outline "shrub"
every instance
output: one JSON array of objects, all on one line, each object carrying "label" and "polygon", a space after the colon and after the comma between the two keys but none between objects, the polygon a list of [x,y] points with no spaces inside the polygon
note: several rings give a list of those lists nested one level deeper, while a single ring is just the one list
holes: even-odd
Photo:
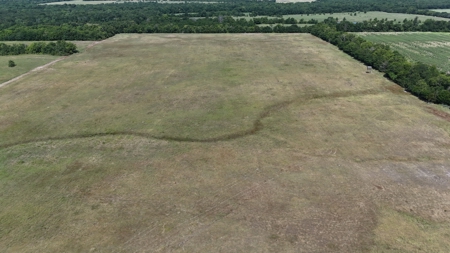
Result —
[{"label": "shrub", "polygon": [[8,66],[9,67],[15,67],[16,65],[14,61],[10,60],[9,59]]}]

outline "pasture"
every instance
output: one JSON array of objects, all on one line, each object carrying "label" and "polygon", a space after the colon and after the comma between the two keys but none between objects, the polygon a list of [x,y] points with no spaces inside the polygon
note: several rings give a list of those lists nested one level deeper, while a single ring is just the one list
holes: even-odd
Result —
[{"label": "pasture", "polygon": [[121,3],[118,1],[107,1],[109,0],[101,1],[92,1],[74,0],[70,0],[68,1],[51,2],[42,4],[39,5],[62,5],[66,4],[83,5],[91,5],[104,4]]},{"label": "pasture", "polygon": [[364,65],[310,34],[156,34],[150,35],[122,34],[113,37],[40,71],[0,88],[0,245],[4,252],[423,252],[448,252],[450,248],[450,110],[434,105],[429,105],[408,94],[377,72],[366,74]]},{"label": "pasture", "polygon": [[393,49],[398,51],[411,60],[428,64],[434,65],[439,69],[443,71],[450,71],[450,52],[448,48],[450,44],[450,34],[446,33],[420,32],[404,32],[400,33],[356,33],[369,41],[377,43],[381,43],[389,45]]},{"label": "pasture", "polygon": [[[50,62],[57,59],[59,56],[43,55],[14,55],[12,56],[0,56],[0,84],[9,80],[15,77],[25,73],[35,68]],[[16,63],[16,67],[8,67],[8,60],[12,60]]]},{"label": "pasture", "polygon": [[[59,58],[59,56],[45,55],[33,55],[27,54],[25,55],[18,55],[4,56],[0,56],[0,85],[5,82],[18,76],[26,73],[40,66],[44,65],[53,61]],[[87,47],[96,42],[86,41],[71,41],[77,45],[77,51],[83,52]],[[29,44],[34,41],[0,41],[1,43],[10,44]],[[13,60],[16,64],[16,66],[12,68],[8,67],[8,60]]]},{"label": "pasture", "polygon": [[430,11],[441,12],[445,12],[449,13],[450,11],[450,9],[430,9]]},{"label": "pasture", "polygon": [[41,5],[62,5],[66,4],[83,5],[87,5],[108,4],[114,4],[112,3],[118,4],[122,3],[139,2],[156,2],[162,4],[176,4],[188,2],[191,3],[203,3],[207,4],[214,3],[219,3],[215,1],[195,1],[190,0],[186,1],[182,1],[160,0],[115,0],[109,1],[111,0],[99,1],[92,1],[74,0],[70,0],[68,1],[52,2],[40,4]]},{"label": "pasture", "polygon": [[395,20],[401,22],[405,19],[409,20],[414,19],[418,16],[418,20],[424,21],[428,19],[438,20],[449,21],[450,19],[445,18],[428,16],[422,15],[409,14],[397,13],[391,13],[374,11],[370,12],[355,12],[337,13],[315,14],[309,14],[283,15],[283,19],[292,18],[299,20],[303,19],[306,21],[314,19],[320,22],[330,17],[337,18],[341,22],[344,18],[348,21],[353,22],[362,22],[366,20],[375,19],[382,20],[380,19]]}]

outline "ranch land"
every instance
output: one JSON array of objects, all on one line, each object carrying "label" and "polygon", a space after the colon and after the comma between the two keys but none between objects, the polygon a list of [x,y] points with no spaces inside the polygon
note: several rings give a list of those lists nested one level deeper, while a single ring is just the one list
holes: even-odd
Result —
[{"label": "ranch land", "polygon": [[121,34],[110,38],[41,70],[0,88],[0,249],[8,252],[450,252],[450,109],[422,102],[376,72],[365,73],[366,67],[331,45],[309,34]]},{"label": "ranch land", "polygon": [[450,33],[413,32],[391,33],[370,33],[366,32],[357,34],[369,41],[386,44],[411,60],[427,64],[434,65],[440,70],[445,72],[450,71],[450,52],[448,49],[450,45]]},{"label": "ranch land", "polygon": [[[344,18],[348,21],[353,22],[360,22],[367,21],[375,19],[382,20],[380,19],[395,20],[402,23],[404,19],[411,20],[415,19],[416,17],[422,22],[428,19],[445,21],[449,21],[450,19],[446,18],[437,17],[421,15],[410,14],[396,13],[392,13],[373,11],[371,12],[354,12],[336,13],[314,14],[303,14],[285,15],[281,16],[285,19],[289,18],[293,18],[299,21],[303,19],[303,21],[308,21],[312,19],[316,20],[320,22],[330,17],[336,18],[341,22]],[[244,18],[248,21],[254,17],[248,16],[236,16],[233,18],[237,19]],[[266,16],[269,20],[276,17]],[[258,18],[265,17],[265,16],[255,16]]]},{"label": "ranch land", "polygon": [[437,20],[449,21],[450,19],[446,18],[437,17],[421,15],[410,14],[396,13],[392,13],[373,11],[371,12],[354,12],[338,13],[316,14],[309,14],[283,15],[283,19],[292,18],[299,20],[303,19],[306,21],[314,19],[320,22],[330,17],[337,18],[341,22],[344,18],[348,21],[353,22],[362,22],[366,20],[375,19],[382,20],[380,19],[395,20],[401,23],[405,19],[409,20],[414,19],[417,17],[419,21],[424,21],[428,19]]},{"label": "ranch land", "polygon": [[134,2],[156,2],[162,4],[166,4],[183,3],[187,2],[192,3],[203,3],[207,4],[214,3],[218,3],[218,1],[195,1],[190,0],[186,1],[180,1],[160,0],[116,0],[111,1],[107,0],[103,1],[90,1],[76,0],[73,0],[69,1],[52,2],[41,4],[42,5],[62,5],[66,4],[83,5],[87,5],[108,4],[116,4]]}]

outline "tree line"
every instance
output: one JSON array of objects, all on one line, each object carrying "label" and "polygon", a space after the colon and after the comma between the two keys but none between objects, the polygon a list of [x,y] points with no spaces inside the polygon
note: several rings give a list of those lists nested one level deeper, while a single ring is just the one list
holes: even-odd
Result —
[{"label": "tree line", "polygon": [[0,43],[0,55],[4,56],[5,55],[9,55],[32,54],[45,54],[61,56],[69,55],[78,52],[75,44],[70,42],[62,41],[55,42],[35,42],[28,45],[24,44],[15,44],[9,45],[4,43]]},{"label": "tree line", "polygon": [[200,17],[239,16],[249,15],[254,16],[278,16],[292,14],[336,13],[345,12],[368,11],[380,11],[432,15],[436,15],[436,12],[427,11],[429,9],[450,8],[450,2],[446,0],[404,0],[400,1],[382,0],[360,0],[356,1],[340,0],[321,0],[309,3],[276,4],[273,0],[265,1],[225,0],[218,3],[203,4],[194,2],[167,4],[160,4],[152,2],[133,2],[117,4],[79,5],[68,4],[62,5],[38,5],[38,3],[49,2],[54,0],[0,0],[0,29],[4,29],[19,26],[27,26],[46,25],[57,26],[65,24],[82,25],[101,25],[110,21],[126,23],[132,21],[139,25],[144,23],[153,22],[165,16]]},{"label": "tree line", "polygon": [[336,46],[343,51],[358,60],[384,73],[390,79],[424,101],[448,105],[450,105],[450,77],[445,73],[440,72],[436,67],[418,62],[411,62],[398,52],[391,50],[389,46],[382,44],[370,42],[356,35],[337,30],[336,27],[325,23],[321,23],[311,28],[310,32],[314,35]]}]

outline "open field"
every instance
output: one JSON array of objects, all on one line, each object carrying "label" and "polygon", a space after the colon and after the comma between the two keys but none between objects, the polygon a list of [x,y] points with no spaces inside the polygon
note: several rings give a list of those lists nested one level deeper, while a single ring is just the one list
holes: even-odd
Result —
[{"label": "open field", "polygon": [[126,1],[122,0],[112,1],[107,0],[103,1],[89,1],[77,0],[73,0],[71,1],[52,2],[41,4],[42,5],[62,5],[66,4],[83,5],[89,5],[104,4],[108,4],[117,3],[115,4],[134,2],[155,2],[163,4],[167,4],[184,3],[186,2],[191,3],[203,3],[208,4],[213,3],[217,3],[219,2],[213,1],[194,1],[190,0],[186,1],[167,1],[169,0],[163,1],[160,0],[156,1],[149,1],[143,0],[145,1],[139,0],[130,0]]},{"label": "open field", "polygon": [[450,9],[430,9],[430,11],[441,12],[445,12],[449,13],[450,11]]},{"label": "open field", "polygon": [[[283,15],[283,18],[289,18],[291,17],[298,20],[302,19],[307,20],[316,19],[314,20],[322,21],[330,17],[337,18],[342,21],[345,17],[347,21],[354,22],[361,22],[365,20],[368,20],[377,18],[378,20],[382,19],[395,20],[401,22],[405,19],[415,19],[417,16],[419,20],[424,21],[428,19],[449,21],[450,19],[444,18],[436,17],[421,15],[409,14],[397,13],[375,12],[366,12],[368,13],[361,12],[357,12],[352,13],[346,12],[347,13],[318,14],[314,14],[306,15],[308,14],[287,15]],[[352,14],[356,13],[356,17]]]},{"label": "open field", "polygon": [[107,1],[109,0],[101,1],[88,1],[78,0],[75,0],[71,1],[67,1],[53,2],[42,4],[40,5],[62,5],[66,4],[83,5],[89,5],[104,4],[119,3],[121,2],[115,1]]},{"label": "open field", "polygon": [[276,3],[290,3],[305,2],[313,2],[316,0],[276,0]]},{"label": "open field", "polygon": [[[12,56],[0,56],[0,84],[22,74],[23,74],[35,68],[50,62],[58,58],[58,56],[44,55],[16,55]],[[16,63],[16,67],[8,67],[8,60],[12,60]]]},{"label": "open field", "polygon": [[0,248],[7,252],[430,252],[450,252],[450,113],[447,109],[423,103],[377,73],[365,74],[365,66],[323,41],[307,34],[216,34],[212,35],[176,34],[137,35],[123,34],[111,38],[51,66],[0,89]]},{"label": "open field", "polygon": [[393,49],[398,51],[403,55],[414,61],[416,61],[437,66],[441,71],[450,71],[450,52],[448,48],[450,45],[450,33],[410,32],[408,33],[356,33],[359,35],[370,41],[378,43],[383,43],[388,45]]},{"label": "open field", "polygon": [[[30,55],[0,56],[0,85],[4,82],[27,72],[35,68],[46,64],[50,62],[59,58],[59,56],[43,55]],[[90,45],[96,42],[86,41],[70,41],[77,45],[77,49],[82,52]],[[0,41],[0,43],[11,44],[29,44],[34,41]],[[8,60],[13,60],[16,64],[16,66],[12,68],[8,67]]]}]

